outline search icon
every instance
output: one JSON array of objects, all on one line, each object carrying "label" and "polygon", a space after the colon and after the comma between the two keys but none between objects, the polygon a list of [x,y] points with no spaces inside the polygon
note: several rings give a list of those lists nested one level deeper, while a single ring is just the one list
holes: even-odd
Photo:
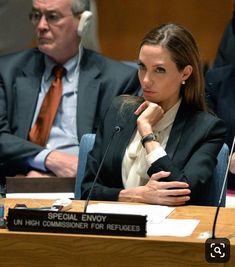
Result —
[{"label": "search icon", "polygon": [[222,254],[221,251],[220,247],[218,246],[217,245],[214,249],[214,252],[218,254]]}]

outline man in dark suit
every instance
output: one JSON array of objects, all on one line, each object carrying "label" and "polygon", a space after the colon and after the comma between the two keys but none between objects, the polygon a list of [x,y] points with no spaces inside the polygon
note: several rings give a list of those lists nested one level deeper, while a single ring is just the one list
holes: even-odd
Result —
[{"label": "man in dark suit", "polygon": [[[0,61],[0,170],[2,178],[9,175],[23,174],[30,177],[43,175],[68,176],[76,176],[78,163],[79,141],[83,134],[96,131],[100,118],[106,111],[113,97],[123,93],[133,93],[139,88],[139,83],[136,70],[123,64],[107,58],[93,51],[85,49],[80,43],[82,37],[90,18],[90,13],[85,13],[85,10],[89,9],[88,0],[34,0],[30,18],[34,27],[38,48],[10,55],[2,56]],[[58,64],[64,67],[66,73],[62,80],[63,88],[61,101],[46,144],[42,146],[29,141],[30,130],[36,123],[44,99],[54,78],[50,71]],[[3,178],[0,183],[5,183]]]},{"label": "man in dark suit", "polygon": [[[228,24],[225,30],[221,41],[218,50],[214,64],[212,69],[207,72],[205,77],[206,85],[206,99],[209,106],[217,115],[225,121],[228,131],[226,142],[231,150],[233,140],[235,133],[235,67],[235,3],[234,1],[233,14],[232,20]],[[235,153],[233,154],[230,167],[230,171],[228,177],[228,189],[235,189]]]},{"label": "man in dark suit", "polygon": [[[235,64],[230,64],[221,67],[210,69],[206,74],[206,96],[207,102],[209,106],[217,115],[219,117],[224,120],[228,129],[228,133],[227,135],[226,142],[231,150],[233,139],[235,132]],[[229,173],[228,182],[228,189],[235,189],[235,175],[233,174],[235,171],[231,169],[231,173]],[[233,161],[235,161],[235,159],[233,156]],[[235,164],[233,162],[232,167]]]}]

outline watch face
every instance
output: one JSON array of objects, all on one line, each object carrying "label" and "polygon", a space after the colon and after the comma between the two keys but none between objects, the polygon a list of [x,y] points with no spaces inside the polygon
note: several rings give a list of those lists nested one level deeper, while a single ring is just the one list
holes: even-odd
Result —
[{"label": "watch face", "polygon": [[142,145],[145,147],[145,143],[148,142],[153,141],[157,141],[158,143],[158,134],[156,133],[150,133],[150,134],[143,136],[141,140]]}]

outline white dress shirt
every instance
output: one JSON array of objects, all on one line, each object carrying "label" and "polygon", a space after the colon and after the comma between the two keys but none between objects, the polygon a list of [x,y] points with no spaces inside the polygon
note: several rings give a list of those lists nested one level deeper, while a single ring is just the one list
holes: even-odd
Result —
[{"label": "white dress shirt", "polygon": [[[59,150],[70,154],[79,155],[79,142],[77,136],[76,113],[77,115],[77,95],[79,84],[79,69],[81,58],[83,51],[82,45],[79,49],[80,53],[76,55],[65,63],[64,66],[66,70],[66,75],[63,77],[62,82],[63,89],[61,103],[58,109],[55,119],[53,123],[47,143],[46,148],[41,152],[28,160],[29,165],[33,168],[44,171],[48,171],[47,170],[44,163],[47,156],[50,152],[54,150]],[[54,78],[52,74],[52,69],[56,64],[45,55],[45,70],[42,78],[40,91],[32,125],[33,126],[37,119],[44,98],[46,94],[50,87],[51,83]]]}]

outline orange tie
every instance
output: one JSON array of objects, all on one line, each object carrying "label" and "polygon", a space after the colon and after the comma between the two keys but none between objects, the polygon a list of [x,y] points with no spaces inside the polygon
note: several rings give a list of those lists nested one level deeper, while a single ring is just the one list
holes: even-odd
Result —
[{"label": "orange tie", "polygon": [[37,119],[34,125],[31,129],[29,133],[29,140],[32,142],[42,146],[45,146],[49,136],[52,125],[54,120],[61,100],[62,92],[62,77],[64,76],[66,69],[62,66],[55,66],[53,69],[53,73],[55,77],[44,99]]}]

